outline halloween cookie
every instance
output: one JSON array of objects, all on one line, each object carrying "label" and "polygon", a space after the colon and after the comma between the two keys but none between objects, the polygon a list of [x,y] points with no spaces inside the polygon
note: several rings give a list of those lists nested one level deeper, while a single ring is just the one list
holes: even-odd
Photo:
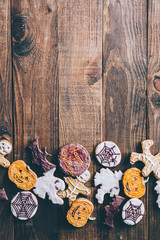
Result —
[{"label": "halloween cookie", "polygon": [[124,192],[128,197],[133,198],[138,198],[142,197],[145,193],[145,182],[146,182],[142,176],[141,175],[141,171],[137,168],[131,168],[127,170],[126,171],[123,176],[123,181],[122,181],[124,189]]},{"label": "halloween cookie", "polygon": [[157,203],[159,208],[160,208],[160,180],[158,180],[157,182],[156,180],[156,185],[154,189],[157,193],[158,195],[158,197],[156,203]]},{"label": "halloween cookie", "polygon": [[112,142],[108,141],[105,141],[101,143],[96,147],[95,152],[96,157],[100,164],[106,167],[114,167],[118,165],[120,163],[121,159],[121,154],[120,150],[116,144]]},{"label": "halloween cookie", "polygon": [[144,140],[146,141],[142,141],[142,149],[143,153],[141,154],[133,152],[132,153],[130,159],[130,163],[133,164],[138,161],[142,161],[145,165],[145,166],[142,170],[142,175],[145,177],[149,176],[149,174],[153,171],[154,174],[157,179],[160,179],[160,153],[159,153],[155,156],[152,155],[150,151],[150,147],[153,145],[153,141],[151,140]]},{"label": "halloween cookie", "polygon": [[9,168],[8,173],[9,179],[16,184],[18,188],[25,190],[29,190],[33,188],[35,185],[37,181],[37,176],[24,161],[20,160],[16,160],[18,161],[13,162]]},{"label": "halloween cookie", "polygon": [[11,211],[13,215],[17,218],[21,220],[27,220],[33,217],[37,211],[38,207],[38,202],[36,196],[32,193],[28,191],[21,191],[23,192],[18,192],[13,198],[11,201]]},{"label": "halloween cookie", "polygon": [[76,179],[71,177],[66,177],[64,178],[66,183],[67,183],[68,187],[65,191],[61,191],[57,192],[57,195],[61,198],[68,198],[69,200],[69,205],[70,205],[75,201],[77,196],[79,193],[87,196],[91,194],[91,190],[84,185],[90,178],[90,172],[87,170],[79,176],[76,177]]},{"label": "halloween cookie", "polygon": [[32,154],[32,163],[36,164],[42,167],[45,172],[51,170],[52,168],[56,168],[56,165],[53,164],[49,162],[46,158],[48,156],[52,156],[46,152],[46,147],[43,152],[39,149],[38,140],[34,140],[31,144],[28,145],[28,147],[30,150]]},{"label": "halloween cookie", "polygon": [[123,207],[122,212],[122,218],[125,223],[129,225],[134,225],[138,223],[143,218],[144,214],[145,211],[143,202],[140,200],[136,198],[133,198],[128,201],[127,201]]},{"label": "halloween cookie", "polygon": [[67,145],[61,148],[59,154],[58,159],[60,168],[61,168],[66,175],[69,175],[74,177],[77,176],[81,175],[85,170],[87,170],[90,165],[90,160],[91,162],[90,156],[87,150],[82,146],[78,144],[69,144],[71,145]]},{"label": "halloween cookie", "polygon": [[8,200],[8,198],[4,188],[0,189],[0,200]]},{"label": "halloween cookie", "polygon": [[64,202],[57,194],[57,192],[61,190],[62,192],[65,188],[65,184],[63,180],[54,176],[55,168],[51,169],[51,170],[44,173],[43,174],[44,176],[38,178],[34,190],[33,188],[34,193],[38,195],[40,198],[45,199],[47,193],[47,196],[48,194],[50,200],[51,200],[53,204],[58,204],[62,205]]},{"label": "halloween cookie", "polygon": [[115,195],[112,202],[105,206],[104,209],[105,212],[104,225],[110,226],[112,229],[114,226],[114,217],[117,216],[117,215],[120,210],[121,209],[119,209],[121,205],[125,199],[125,198],[122,197],[118,195]]},{"label": "halloween cookie", "polygon": [[93,220],[95,220],[95,218],[91,218],[90,216],[92,213],[94,209],[92,202],[84,198],[80,198],[73,202],[73,203],[71,207],[68,211],[67,215],[67,219],[69,223],[76,227],[81,227],[85,225],[87,223],[88,219]]},{"label": "halloween cookie", "polygon": [[3,139],[1,140],[0,141],[0,165],[6,168],[8,168],[10,165],[10,163],[4,156],[8,155],[12,150],[12,144],[8,141],[4,139]]},{"label": "halloween cookie", "polygon": [[97,192],[96,197],[98,201],[98,203],[102,204],[104,200],[104,195],[107,193],[109,193],[112,198],[115,194],[118,195],[120,191],[119,182],[121,180],[122,176],[122,172],[120,171],[116,171],[113,173],[110,169],[106,168],[107,169],[102,168],[100,171],[100,173],[97,172],[94,177],[94,182],[95,186],[101,185]]}]

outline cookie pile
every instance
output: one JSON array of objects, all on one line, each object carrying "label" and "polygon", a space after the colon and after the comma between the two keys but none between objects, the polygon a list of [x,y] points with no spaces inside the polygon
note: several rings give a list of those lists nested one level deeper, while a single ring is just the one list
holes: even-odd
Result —
[{"label": "cookie pile", "polygon": [[[33,163],[41,167],[43,171],[43,176],[37,177],[36,173],[32,171],[30,167],[22,160],[16,160],[10,166],[10,162],[5,158],[12,150],[12,145],[8,140],[1,138],[0,143],[0,165],[8,169],[8,177],[18,188],[25,191],[20,191],[15,195],[11,201],[11,211],[14,216],[21,220],[27,220],[31,218],[36,214],[38,207],[38,200],[34,194],[43,199],[47,196],[52,203],[62,205],[64,202],[63,198],[68,198],[69,208],[66,217],[69,223],[76,227],[81,227],[85,225],[88,220],[95,220],[95,218],[91,216],[94,209],[93,203],[89,200],[83,197],[77,198],[78,195],[81,194],[87,197],[91,194],[91,190],[84,185],[91,177],[88,169],[91,162],[90,156],[87,150],[79,144],[72,143],[61,148],[58,157],[58,165],[65,175],[63,180],[60,178],[53,176],[57,166],[51,163],[47,159],[48,154],[45,147],[44,151],[41,151],[37,139],[28,145],[32,155],[32,163]],[[105,215],[104,224],[114,228],[114,216],[118,214],[121,210],[121,217],[124,222],[129,225],[137,224],[143,217],[145,211],[143,202],[139,199],[145,194],[145,184],[148,180],[144,179],[153,171],[156,178],[160,179],[160,169],[159,165],[160,159],[160,154],[153,156],[150,152],[150,148],[153,144],[153,140],[147,140],[142,142],[143,154],[135,153],[131,153],[130,163],[133,164],[137,161],[142,161],[145,165],[142,171],[134,167],[126,170],[124,174],[120,171],[113,172],[108,168],[115,167],[121,162],[121,152],[117,145],[113,142],[105,141],[99,144],[95,150],[95,155],[98,161],[103,167],[94,176],[94,184],[96,187],[100,185],[95,196],[99,204],[103,204],[105,194],[109,194],[113,201],[104,207],[104,211]],[[120,190],[120,182],[122,179],[123,188],[125,195],[130,198],[127,202],[124,197],[119,196]],[[157,201],[159,208],[160,206],[160,180],[158,180],[155,189],[159,195]],[[9,200],[3,187],[0,191],[0,199]],[[33,193],[29,190],[33,189]]]}]

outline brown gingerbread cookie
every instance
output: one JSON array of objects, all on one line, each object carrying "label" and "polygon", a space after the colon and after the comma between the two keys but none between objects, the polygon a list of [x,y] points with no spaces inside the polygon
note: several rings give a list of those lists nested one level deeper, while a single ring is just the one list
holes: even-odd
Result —
[{"label": "brown gingerbread cookie", "polygon": [[71,207],[68,211],[67,215],[67,219],[69,223],[76,227],[81,227],[85,225],[87,223],[88,219],[93,220],[95,220],[95,218],[91,218],[90,216],[92,213],[94,209],[92,202],[84,198],[80,198],[73,202],[73,203]]},{"label": "brown gingerbread cookie", "polygon": [[37,181],[37,176],[24,161],[20,160],[16,160],[18,161],[13,162],[9,168],[8,173],[9,179],[16,184],[18,188],[25,190],[29,190],[33,188],[35,185]]},{"label": "brown gingerbread cookie", "polygon": [[60,191],[56,194],[61,198],[68,198],[69,200],[69,205],[71,205],[76,199],[78,194],[82,194],[86,196],[90,195],[91,194],[91,190],[84,185],[90,178],[90,173],[87,169],[84,173],[79,176],[76,177],[76,179],[71,177],[66,177],[64,178],[66,183],[67,183],[68,187],[65,191]]},{"label": "brown gingerbread cookie", "polygon": [[90,156],[88,152],[84,147],[79,144],[76,144],[72,143],[61,148],[58,157],[59,165],[63,172],[67,175],[73,176],[73,177],[81,175],[83,172],[89,168],[91,159],[90,160]]}]

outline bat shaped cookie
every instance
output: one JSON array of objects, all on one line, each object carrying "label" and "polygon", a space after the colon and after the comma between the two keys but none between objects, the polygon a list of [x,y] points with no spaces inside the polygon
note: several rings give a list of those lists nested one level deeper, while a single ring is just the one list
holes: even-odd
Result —
[{"label": "bat shaped cookie", "polygon": [[10,163],[4,156],[8,154],[12,151],[12,146],[10,142],[6,140],[0,140],[0,165],[6,168],[8,168],[10,165]]},{"label": "bat shaped cookie", "polygon": [[31,150],[32,156],[32,163],[36,164],[42,167],[44,171],[45,172],[50,170],[57,167],[53,164],[49,162],[46,158],[48,156],[52,156],[46,152],[46,147],[42,152],[39,148],[38,140],[34,140],[29,146],[28,144],[28,148]]}]

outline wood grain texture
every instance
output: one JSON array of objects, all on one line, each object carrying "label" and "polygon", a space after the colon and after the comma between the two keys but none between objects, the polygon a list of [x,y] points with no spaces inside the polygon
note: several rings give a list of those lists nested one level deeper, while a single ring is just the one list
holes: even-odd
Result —
[{"label": "wood grain texture", "polygon": [[[147,1],[133,0],[126,1],[120,0],[104,0],[103,15],[103,123],[104,121],[103,135],[104,139],[113,141],[119,146],[122,153],[122,161],[118,168],[124,171],[132,166],[129,163],[129,157],[131,152],[141,150],[139,146],[140,142],[146,138],[146,110],[147,102],[146,95],[147,83],[146,79],[147,75],[147,27],[146,23],[147,19]],[[143,239],[147,240],[148,228],[148,219],[147,194],[142,198],[146,209],[146,213],[142,221],[136,226],[131,228],[122,223],[120,220],[115,223],[115,230],[109,231],[106,229],[103,234],[103,239]]]},{"label": "wood grain texture", "polygon": [[[159,20],[160,12],[160,5],[159,1],[155,0],[150,0],[148,7],[148,137],[154,141],[154,144],[151,150],[153,154],[160,152],[160,148],[159,144],[160,140],[160,98],[159,86],[160,58],[160,18]],[[153,240],[159,238],[160,227],[159,224],[159,218],[160,210],[156,202],[158,196],[154,189],[156,183],[156,179],[152,173],[150,178],[149,193],[148,204],[149,212],[148,210],[149,228],[148,239],[152,238]]]},{"label": "wood grain texture", "polygon": [[[6,0],[2,0],[0,3],[0,135],[0,139],[4,137],[11,141],[11,138],[4,133],[8,133],[4,129],[7,127],[11,133],[12,131],[12,81],[11,46],[11,25],[10,16],[11,12],[10,5],[10,1]],[[11,216],[9,209],[9,201],[0,201],[0,239],[13,239],[13,233],[14,229],[13,224],[13,219]],[[8,184],[7,173],[7,169],[0,167],[0,188],[4,187],[8,196],[10,195],[11,190]],[[10,160],[13,157],[11,156]]]},{"label": "wood grain texture", "polygon": [[[81,144],[87,149],[92,156],[95,146],[101,141],[102,117],[102,80],[101,76],[102,70],[102,1],[94,0],[93,1],[87,0],[66,1],[60,0],[58,3],[58,27],[59,49],[59,121],[59,146],[62,147],[62,146],[73,142]],[[97,217],[96,221],[90,221],[83,228],[75,229],[66,222],[65,218],[68,207],[67,201],[65,204],[61,212],[62,217],[61,224],[61,232],[60,239],[100,239],[100,213],[95,200],[94,195],[95,191],[93,187],[93,182],[89,181],[86,186],[91,187],[92,194],[89,198],[96,206],[93,214]],[[96,173],[96,162],[93,157],[89,170],[91,173],[91,178]]]},{"label": "wood grain texture", "polygon": [[[14,102],[13,106],[14,116],[14,160],[22,159],[27,162],[38,175],[42,175],[42,172],[38,171],[36,167],[31,165],[31,160],[25,149],[29,140],[39,139],[40,148],[47,147],[47,151],[54,156],[58,147],[58,104],[58,66],[57,62],[58,54],[57,3],[51,0],[45,1],[22,1],[12,0],[12,31],[13,53],[13,66]],[[39,209],[34,219],[28,222],[19,221],[15,219],[14,222],[15,226],[14,239],[19,240],[25,239],[36,240],[56,239],[58,235],[57,213],[58,207],[47,200],[38,199],[39,203]],[[51,159],[49,159],[50,161],[55,162],[55,158]]]}]

